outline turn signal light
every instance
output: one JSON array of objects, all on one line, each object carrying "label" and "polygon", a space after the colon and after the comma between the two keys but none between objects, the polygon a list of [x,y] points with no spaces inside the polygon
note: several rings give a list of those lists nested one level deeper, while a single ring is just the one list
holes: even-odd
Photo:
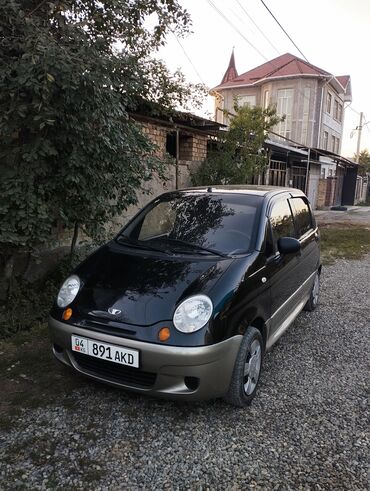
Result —
[{"label": "turn signal light", "polygon": [[64,321],[65,319],[66,321],[70,319],[72,315],[72,310],[71,308],[67,308],[63,313],[62,317]]},{"label": "turn signal light", "polygon": [[158,333],[158,337],[161,342],[163,342],[167,341],[170,337],[170,330],[168,327],[164,327],[160,329]]}]

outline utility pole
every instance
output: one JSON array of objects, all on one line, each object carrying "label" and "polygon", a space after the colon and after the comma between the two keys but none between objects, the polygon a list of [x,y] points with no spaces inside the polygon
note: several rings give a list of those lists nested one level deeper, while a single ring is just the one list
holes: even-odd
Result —
[{"label": "utility pole", "polygon": [[357,149],[356,154],[356,163],[359,163],[360,148],[361,136],[362,130],[363,112],[360,112],[360,116],[359,125],[356,129],[358,130]]}]

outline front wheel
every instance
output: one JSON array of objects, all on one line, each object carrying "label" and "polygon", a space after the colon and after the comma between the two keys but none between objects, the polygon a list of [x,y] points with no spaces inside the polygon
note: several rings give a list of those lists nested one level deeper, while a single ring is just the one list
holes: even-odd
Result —
[{"label": "front wheel", "polygon": [[316,272],[314,283],[312,288],[311,291],[309,299],[305,305],[304,308],[305,311],[311,311],[315,310],[319,302],[320,282],[320,276],[319,272]]},{"label": "front wheel", "polygon": [[250,404],[254,398],[259,381],[262,367],[263,355],[263,342],[261,334],[258,329],[250,326],[243,337],[235,363],[231,381],[228,392],[224,398],[229,403],[238,407],[244,407]]}]

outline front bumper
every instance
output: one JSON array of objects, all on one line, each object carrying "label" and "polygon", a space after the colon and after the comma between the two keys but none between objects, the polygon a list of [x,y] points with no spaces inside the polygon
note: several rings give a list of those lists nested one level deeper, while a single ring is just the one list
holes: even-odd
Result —
[{"label": "front bumper", "polygon": [[[213,345],[197,347],[183,347],[169,346],[139,341],[88,330],[58,321],[50,316],[49,321],[49,328],[55,357],[60,361],[81,373],[96,380],[150,395],[187,400],[197,400],[208,399],[225,395],[229,387],[235,361],[242,338],[239,334],[227,340]],[[71,334],[103,342],[135,349],[140,351],[140,368],[126,370],[120,365],[110,362],[103,363],[87,355],[75,354],[71,349]]]}]

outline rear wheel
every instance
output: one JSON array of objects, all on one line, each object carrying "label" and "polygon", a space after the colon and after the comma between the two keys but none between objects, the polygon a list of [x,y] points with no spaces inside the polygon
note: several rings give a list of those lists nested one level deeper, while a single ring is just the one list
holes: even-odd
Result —
[{"label": "rear wheel", "polygon": [[309,299],[305,305],[303,309],[307,311],[311,311],[315,310],[319,302],[320,281],[320,274],[317,272],[315,276],[313,287],[312,287]]},{"label": "rear wheel", "polygon": [[232,377],[228,392],[224,398],[229,403],[238,407],[245,407],[251,403],[255,395],[258,385],[262,368],[263,354],[263,342],[261,334],[257,328],[249,326],[243,338],[235,363]]}]

